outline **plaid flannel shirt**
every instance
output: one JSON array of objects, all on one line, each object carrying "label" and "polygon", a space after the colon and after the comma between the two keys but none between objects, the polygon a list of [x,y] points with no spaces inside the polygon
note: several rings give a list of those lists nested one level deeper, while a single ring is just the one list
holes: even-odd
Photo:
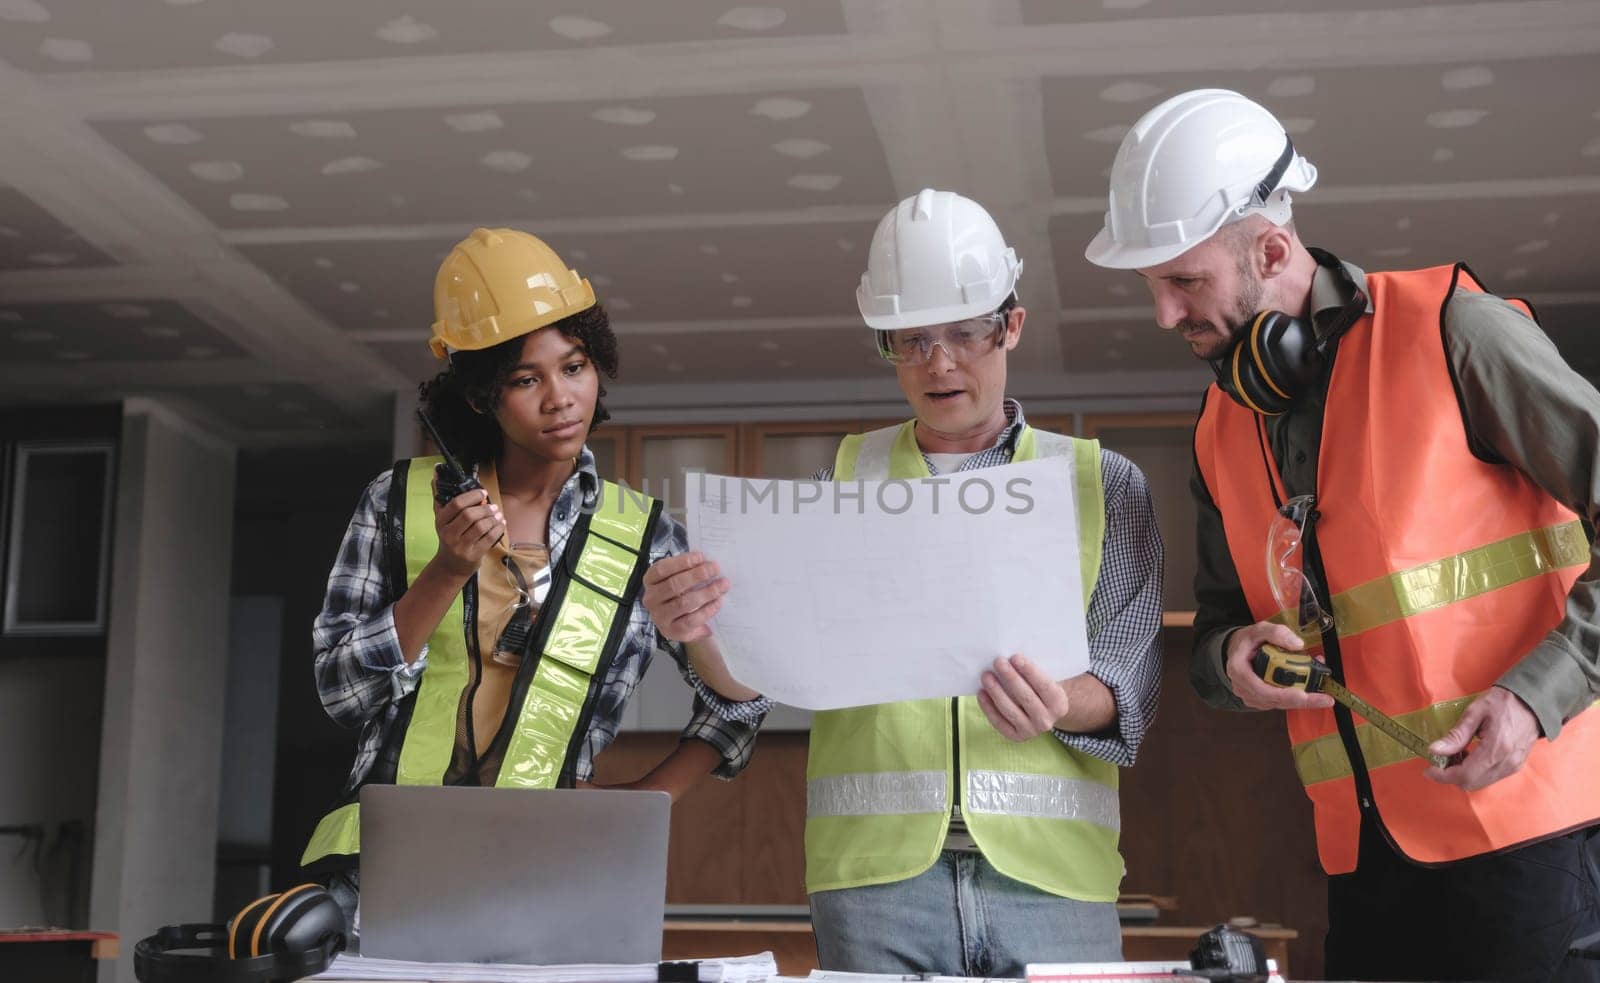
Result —
[{"label": "plaid flannel shirt", "polygon": [[[1160,638],[1164,552],[1146,479],[1135,464],[1115,452],[1101,448],[1101,462],[1105,528],[1100,571],[1086,612],[1091,674],[1110,689],[1117,710],[1113,730],[1091,734],[1053,731],[1064,744],[1119,766],[1131,766],[1155,714],[1159,696],[1162,654]],[[965,459],[957,473],[1010,463],[1025,420],[1020,403],[1008,398],[1003,405],[1009,423],[992,446]],[[813,480],[833,481],[831,465],[817,472]],[[935,464],[923,454],[931,476],[941,474]]]},{"label": "plaid flannel shirt", "polygon": [[[313,626],[315,679],[324,709],[337,724],[360,728],[357,752],[345,789],[347,793],[362,784],[388,743],[397,758],[401,741],[387,742],[401,698],[413,691],[426,668],[427,650],[410,666],[403,660],[383,571],[382,517],[387,511],[392,471],[384,471],[367,486],[351,520],[329,578],[324,605]],[[771,704],[764,699],[733,703],[719,696],[692,671],[682,645],[659,636],[641,602],[635,600],[620,648],[608,671],[576,765],[578,779],[592,779],[594,758],[615,739],[623,708],[658,651],[673,659],[695,693],[694,709],[682,737],[702,740],[718,750],[723,760],[713,774],[732,779],[749,763],[758,726]],[[592,454],[586,447],[551,510],[549,527],[551,566],[558,562],[581,513],[579,505],[597,493],[600,481]],[[687,551],[686,535],[681,525],[663,513],[650,546],[650,562]],[[395,761],[385,761],[386,770],[392,773]]]}]

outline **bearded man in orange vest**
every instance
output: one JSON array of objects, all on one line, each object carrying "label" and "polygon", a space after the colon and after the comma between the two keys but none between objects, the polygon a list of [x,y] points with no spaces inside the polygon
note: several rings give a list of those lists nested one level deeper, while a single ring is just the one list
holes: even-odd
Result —
[{"label": "bearded man in orange vest", "polygon": [[[1233,91],[1184,92],[1149,111],[1124,138],[1112,168],[1106,225],[1085,250],[1091,263],[1138,272],[1153,293],[1157,323],[1178,333],[1219,377],[1206,394],[1194,437],[1199,556],[1192,682],[1212,706],[1285,711],[1296,767],[1314,807],[1319,857],[1329,876],[1328,979],[1600,980],[1600,963],[1567,954],[1571,946],[1600,928],[1600,713],[1585,713],[1600,693],[1600,599],[1589,539],[1600,499],[1596,455],[1600,394],[1566,364],[1523,304],[1489,295],[1464,265],[1370,274],[1301,242],[1291,217],[1290,194],[1310,190],[1317,174],[1268,110]],[[1455,760],[1441,769],[1322,695],[1266,685],[1250,667],[1263,643],[1314,653],[1353,691],[1431,741],[1431,753]]]}]

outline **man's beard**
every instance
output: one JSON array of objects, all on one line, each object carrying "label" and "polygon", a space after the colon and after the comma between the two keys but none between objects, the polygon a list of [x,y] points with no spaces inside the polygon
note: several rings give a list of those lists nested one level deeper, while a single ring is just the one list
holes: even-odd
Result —
[{"label": "man's beard", "polygon": [[[1241,267],[1240,272],[1241,289],[1223,326],[1225,330],[1224,336],[1212,342],[1202,349],[1192,349],[1196,357],[1203,360],[1211,360],[1223,357],[1254,320],[1259,311],[1264,289],[1264,283],[1255,276],[1252,270]],[[1191,331],[1205,331],[1216,333],[1215,326],[1207,321],[1185,321],[1178,322],[1177,329],[1186,335]]]}]

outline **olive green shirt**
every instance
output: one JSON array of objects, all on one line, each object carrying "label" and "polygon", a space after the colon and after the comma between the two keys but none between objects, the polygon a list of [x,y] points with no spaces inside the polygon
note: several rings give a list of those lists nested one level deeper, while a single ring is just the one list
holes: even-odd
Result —
[{"label": "olive green shirt", "polygon": [[[1527,316],[1495,295],[1458,290],[1448,306],[1443,332],[1446,349],[1458,383],[1469,442],[1479,456],[1518,468],[1554,498],[1582,517],[1591,536],[1600,515],[1600,475],[1597,471],[1597,436],[1600,432],[1600,392],[1568,366],[1549,337]],[[1497,682],[1531,707],[1546,737],[1555,740],[1563,723],[1600,699],[1600,555],[1591,544],[1591,564],[1569,593],[1563,620],[1532,650],[1522,656]],[[1222,708],[1245,709],[1232,692],[1224,667],[1225,642],[1233,630],[1254,623],[1229,551],[1221,517],[1196,467],[1190,485],[1198,508],[1195,642],[1191,664],[1191,681],[1205,703]],[[1284,415],[1267,418],[1270,447],[1290,497],[1314,492],[1326,384],[1307,393]],[[1335,273],[1319,266],[1312,283],[1312,322],[1319,333],[1328,330],[1345,304],[1345,291]],[[1446,491],[1442,495],[1437,521],[1450,521]],[[1365,272],[1347,263],[1345,268],[1364,289]]]}]

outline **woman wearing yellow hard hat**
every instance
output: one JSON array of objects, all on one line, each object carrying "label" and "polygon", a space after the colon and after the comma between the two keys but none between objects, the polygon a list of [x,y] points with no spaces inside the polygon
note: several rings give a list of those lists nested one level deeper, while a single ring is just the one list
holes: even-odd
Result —
[{"label": "woman wearing yellow hard hat", "polygon": [[681,794],[708,772],[731,778],[747,764],[766,702],[732,683],[721,664],[693,664],[685,646],[658,635],[638,597],[649,562],[686,551],[684,530],[655,501],[601,479],[585,437],[606,418],[601,377],[618,373],[618,342],[590,284],[536,236],[510,229],[479,229],[452,249],[436,274],[431,350],[449,366],[421,389],[423,406],[448,454],[399,462],[370,483],[348,528],[314,632],[319,695],[334,721],[362,728],[356,760],[337,804],[319,823],[301,862],[326,877],[344,906],[354,909],[359,841],[358,792],[372,782],[550,788],[589,783],[595,756],[613,740],[625,705],[657,650],[672,656],[698,697],[682,743],[636,785]]}]

